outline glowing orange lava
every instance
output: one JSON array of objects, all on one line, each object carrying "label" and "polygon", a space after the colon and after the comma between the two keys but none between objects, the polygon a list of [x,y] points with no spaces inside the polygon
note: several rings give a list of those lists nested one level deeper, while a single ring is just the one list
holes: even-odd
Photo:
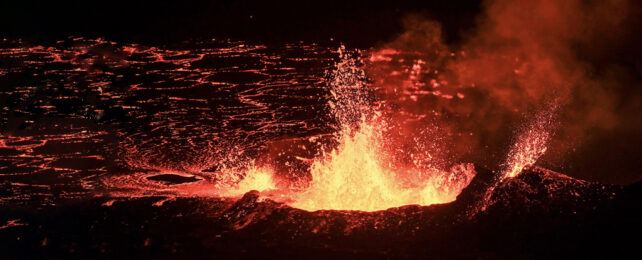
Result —
[{"label": "glowing orange lava", "polygon": [[[399,132],[405,121],[397,117],[403,113],[390,112],[385,105],[376,102],[358,57],[342,47],[338,52],[340,59],[336,64],[327,81],[330,97],[328,104],[336,121],[335,145],[331,148],[325,146],[312,158],[302,158],[309,161],[310,181],[287,181],[280,177],[278,165],[249,158],[237,152],[228,152],[223,159],[196,153],[200,159],[182,165],[170,167],[160,166],[134,150],[127,153],[133,155],[123,157],[130,164],[138,168],[151,170],[156,173],[144,173],[112,178],[106,181],[107,186],[117,188],[110,195],[118,196],[124,189],[127,197],[138,196],[202,196],[239,197],[252,190],[257,190],[265,197],[305,210],[350,210],[373,211],[408,205],[428,205],[453,201],[470,182],[476,173],[472,164],[454,164],[437,166],[432,163],[433,155],[444,153],[445,147],[424,151],[432,143],[437,144],[439,136],[448,134],[440,130],[429,134],[409,130],[410,136],[402,136],[419,149],[407,150],[405,146],[396,144],[398,140],[390,137],[390,133]],[[545,152],[556,106],[552,106],[537,115],[532,122],[519,132],[506,160],[502,177],[514,177],[526,166],[534,163]],[[159,172],[179,175],[189,178],[199,178],[196,182],[167,185],[148,179]],[[415,64],[409,73],[420,74],[422,62]],[[217,172],[202,172],[216,165]],[[419,133],[428,137],[422,141],[416,137]]]},{"label": "glowing orange lava", "polygon": [[524,167],[534,164],[540,156],[541,156],[546,152],[548,143],[550,138],[550,127],[553,121],[554,114],[557,107],[554,105],[550,105],[549,108],[545,109],[535,116],[534,120],[519,133],[509,152],[507,160],[505,164],[507,168],[501,177],[515,177],[522,171]]},{"label": "glowing orange lava", "polygon": [[[350,129],[344,130],[338,147],[321,159],[315,160],[311,167],[312,181],[307,189],[301,193],[295,195],[296,199],[292,206],[308,210],[330,209],[343,210],[356,210],[371,211],[412,204],[427,205],[453,201],[463,188],[467,186],[475,173],[471,165],[463,165],[456,167],[450,172],[443,172],[436,169],[421,169],[417,168],[401,169],[389,164],[384,155],[382,139],[375,125],[362,122],[358,131],[352,133]],[[409,178],[412,173],[418,182],[410,183],[403,178]]]},{"label": "glowing orange lava", "polygon": [[308,210],[330,209],[371,211],[412,204],[427,205],[453,201],[463,188],[468,185],[475,173],[471,166],[455,166],[450,172],[442,171],[433,167],[428,168],[417,165],[400,165],[387,158],[389,151],[383,134],[386,130],[391,131],[381,119],[381,114],[369,101],[366,86],[364,82],[364,73],[353,58],[342,48],[338,50],[342,60],[337,64],[330,83],[333,100],[331,104],[334,114],[341,126],[338,136],[339,146],[314,160],[310,168],[312,180],[308,187],[303,192],[294,195],[295,201],[292,206]]},{"label": "glowing orange lava", "polygon": [[277,188],[274,180],[274,174],[272,170],[268,168],[258,168],[254,167],[250,168],[245,177],[235,185],[226,191],[226,196],[235,196],[242,195],[249,191],[253,190],[262,191],[266,191],[273,190]]}]

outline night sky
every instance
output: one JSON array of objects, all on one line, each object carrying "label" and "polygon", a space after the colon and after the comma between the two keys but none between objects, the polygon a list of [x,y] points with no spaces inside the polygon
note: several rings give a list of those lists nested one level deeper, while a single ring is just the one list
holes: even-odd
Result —
[{"label": "night sky", "polygon": [[446,28],[449,39],[454,41],[474,24],[475,16],[481,11],[480,1],[331,1],[258,1],[254,0],[232,1],[193,0],[185,1],[54,1],[28,1],[3,1],[0,7],[2,14],[0,25],[3,35],[45,40],[74,35],[93,37],[105,37],[112,40],[147,42],[173,43],[192,38],[234,38],[246,40],[273,41],[303,41],[325,42],[331,38],[359,47],[370,47],[379,42],[389,40],[401,30],[400,21],[402,16],[410,12],[424,14],[440,21]]}]

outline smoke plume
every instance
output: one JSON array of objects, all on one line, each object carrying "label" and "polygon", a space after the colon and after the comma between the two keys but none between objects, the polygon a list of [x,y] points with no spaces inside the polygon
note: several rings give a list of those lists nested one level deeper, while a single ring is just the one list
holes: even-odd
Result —
[{"label": "smoke plume", "polygon": [[[416,132],[421,128],[432,128],[431,133],[449,139],[450,153],[441,155],[451,161],[473,161],[497,171],[519,128],[554,103],[556,123],[547,130],[552,137],[542,164],[562,170],[569,154],[588,145],[596,145],[597,133],[634,132],[642,129],[639,119],[640,99],[640,62],[630,57],[639,57],[639,40],[631,38],[639,24],[639,9],[632,1],[620,0],[591,1],[581,0],[556,1],[552,0],[489,0],[484,3],[484,12],[479,17],[475,29],[467,34],[461,42],[448,44],[443,40],[440,23],[419,15],[408,15],[403,22],[405,30],[392,41],[371,50],[366,68],[378,95],[391,114],[399,115],[413,115],[420,119],[399,128],[399,132]],[[624,180],[596,177],[601,180],[620,182]],[[636,53],[626,53],[634,48]]]}]

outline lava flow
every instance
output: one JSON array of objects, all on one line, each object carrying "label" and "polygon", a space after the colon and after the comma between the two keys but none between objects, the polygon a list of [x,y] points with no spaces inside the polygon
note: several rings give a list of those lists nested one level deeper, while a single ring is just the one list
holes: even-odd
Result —
[{"label": "lava flow", "polygon": [[[168,186],[152,180],[157,174],[144,173],[111,177],[104,180],[110,195],[131,197],[160,195],[169,196],[197,196],[238,197],[252,190],[260,191],[263,196],[306,210],[349,210],[372,211],[407,205],[428,205],[453,201],[470,182],[476,173],[472,164],[451,162],[439,163],[436,157],[445,157],[447,145],[435,145],[442,141],[440,137],[449,135],[448,130],[429,124],[420,132],[428,138],[419,139],[412,130],[410,136],[393,137],[406,128],[403,113],[390,108],[383,102],[379,102],[362,68],[359,52],[349,51],[342,47],[338,50],[339,60],[326,78],[330,94],[328,105],[337,130],[332,136],[334,146],[311,137],[310,142],[320,147],[314,157],[309,159],[294,156],[295,160],[307,162],[307,178],[289,179],[281,177],[286,173],[278,171],[280,165],[243,156],[241,152],[229,152],[224,159],[216,161],[212,156],[201,157],[201,162],[177,167],[161,167],[133,151],[127,152],[124,159],[135,168],[144,169],[193,178],[198,181]],[[535,117],[534,121],[519,133],[505,164],[506,169],[502,176],[514,177],[527,165],[533,164],[545,151],[554,112],[553,108],[544,111]],[[422,63],[415,63],[410,76],[414,79]],[[216,172],[203,172],[214,164],[219,164]],[[293,161],[285,161],[285,165],[293,164]],[[426,147],[433,147],[429,152]]]},{"label": "lava flow", "polygon": [[[414,204],[428,205],[453,201],[477,173],[469,160],[451,156],[453,150],[462,150],[455,137],[468,137],[474,134],[470,129],[453,127],[457,123],[469,123],[439,103],[460,104],[468,100],[466,90],[449,86],[447,80],[436,72],[454,55],[426,55],[390,48],[370,52],[341,48],[337,51],[317,46],[287,46],[272,56],[264,46],[227,41],[225,48],[211,47],[182,51],[175,51],[96,40],[69,39],[87,46],[69,50],[56,47],[25,48],[20,45],[5,52],[11,59],[37,51],[65,66],[78,67],[79,79],[94,82],[95,73],[83,73],[84,57],[101,58],[116,69],[123,67],[143,71],[155,63],[168,65],[168,70],[151,70],[161,81],[150,83],[141,78],[139,83],[124,87],[93,83],[87,91],[106,104],[88,104],[75,114],[78,118],[113,122],[118,143],[99,152],[115,159],[114,169],[69,165],[64,158],[54,158],[45,163],[28,166],[64,172],[68,169],[91,170],[97,177],[79,181],[81,186],[108,196],[129,198],[153,196],[184,197],[237,197],[256,189],[265,197],[306,210],[350,210],[373,211]],[[531,125],[519,133],[504,166],[504,176],[513,177],[526,165],[532,164],[545,150],[555,109],[548,109],[537,116]],[[91,142],[100,142],[105,133],[70,125],[68,130],[76,134],[60,139],[83,143],[84,138],[92,138]],[[238,56],[255,59],[253,67],[243,68],[229,67],[219,68],[219,60]],[[270,146],[273,141],[292,139],[287,133],[296,133],[297,144],[283,143],[284,151],[272,152]],[[60,145],[58,138],[25,148],[23,152],[30,153],[42,146]],[[234,92],[234,98],[201,99],[193,92],[219,96]],[[295,56],[300,48],[304,57],[312,57],[319,65],[305,65],[306,58]],[[43,100],[42,111],[54,114],[56,107]],[[28,87],[24,86],[15,96],[28,99]],[[422,104],[439,104],[427,113]],[[106,158],[87,155],[88,160],[102,160]],[[105,55],[102,48],[114,50],[114,54]],[[283,160],[269,160],[270,156],[282,156]],[[16,142],[8,136],[3,145]],[[124,124],[134,119],[141,124]],[[292,63],[291,67],[280,65],[286,61]],[[69,71],[53,71],[64,76]],[[20,157],[16,157],[16,167],[20,166]],[[123,174],[104,174],[117,170]],[[111,76],[118,80],[118,71]],[[148,92],[164,94],[141,95]],[[11,144],[12,149],[22,148]]]}]

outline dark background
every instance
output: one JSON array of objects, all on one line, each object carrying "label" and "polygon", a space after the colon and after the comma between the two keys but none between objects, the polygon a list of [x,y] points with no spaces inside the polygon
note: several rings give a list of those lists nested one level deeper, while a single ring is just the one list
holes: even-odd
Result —
[{"label": "dark background", "polygon": [[474,25],[475,16],[481,11],[481,0],[427,1],[345,1],[339,0],[317,1],[284,0],[280,1],[244,0],[222,0],[151,1],[139,0],[90,1],[82,0],[58,1],[36,0],[11,0],[0,3],[0,35],[37,40],[51,40],[70,36],[104,37],[110,40],[134,42],[174,43],[193,38],[228,38],[266,42],[301,41],[326,42],[332,38],[355,47],[369,47],[378,42],[388,40],[401,31],[400,18],[408,12],[421,13],[443,23],[449,41],[456,41],[461,32]]}]

